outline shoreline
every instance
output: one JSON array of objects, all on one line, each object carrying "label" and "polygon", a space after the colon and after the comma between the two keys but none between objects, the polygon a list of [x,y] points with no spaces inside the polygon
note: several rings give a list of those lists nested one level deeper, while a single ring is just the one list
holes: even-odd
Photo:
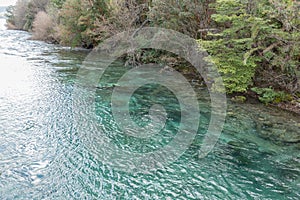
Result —
[{"label": "shoreline", "polygon": [[[227,95],[231,101],[237,103],[241,104],[246,103],[261,105],[267,108],[275,108],[280,110],[285,111],[297,116],[300,116],[300,98],[296,99],[293,99],[292,101],[276,103],[271,103],[267,104],[260,102],[256,94],[255,96],[252,91],[242,94],[241,93],[229,94]],[[238,101],[233,100],[234,96],[235,98],[237,96],[243,96],[247,99],[244,102]]]},{"label": "shoreline", "polygon": [[[262,102],[259,101],[258,96],[258,95],[253,92],[249,90],[248,91],[244,93],[240,93],[226,94],[229,99],[233,102],[241,104],[245,103],[258,104],[264,105],[266,108],[271,107],[279,109],[283,111],[289,112],[298,116],[300,116],[300,98],[295,99],[294,97],[292,101],[285,102],[285,101],[278,103],[272,103],[266,104]],[[82,47],[77,47],[65,46],[53,41],[37,40],[43,42],[50,44],[58,45],[62,47],[70,48],[71,51],[78,49],[84,51],[91,51],[91,49]],[[14,29],[8,28],[6,22],[3,26],[2,30],[0,26],[0,30],[4,31],[5,30],[9,30],[24,31],[30,33],[29,31]],[[197,78],[197,76],[193,75],[193,71],[191,71],[186,74],[187,76],[188,74],[189,78],[193,78],[193,77]],[[245,100],[241,101],[237,100],[233,100],[234,97],[245,97]],[[178,66],[172,66],[173,69],[178,71]],[[5,21],[7,20],[3,18],[0,18],[0,20]],[[29,40],[36,40],[31,37],[30,36]],[[188,66],[184,66],[183,68],[188,68]],[[185,70],[185,72],[186,72],[190,70]],[[181,65],[180,68],[181,68],[183,67]],[[127,61],[126,59],[125,62]],[[171,66],[173,65],[168,65]],[[184,72],[183,75],[185,74]]]}]

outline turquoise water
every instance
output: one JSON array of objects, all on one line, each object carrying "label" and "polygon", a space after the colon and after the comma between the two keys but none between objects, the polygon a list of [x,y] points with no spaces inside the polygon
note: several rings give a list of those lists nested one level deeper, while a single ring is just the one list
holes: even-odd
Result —
[{"label": "turquoise water", "polygon": [[[166,88],[155,84],[149,84],[139,88],[133,95],[129,103],[132,119],[143,127],[149,123],[148,111],[153,104],[163,104],[167,113],[166,124],[160,133],[145,139],[137,138],[124,134],[113,118],[110,99],[117,79],[130,68],[118,62],[111,66],[97,88],[80,87],[78,91],[80,95],[77,99],[82,107],[79,111],[74,108],[73,95],[77,72],[89,51],[79,49],[70,49],[27,39],[30,35],[26,32],[1,30],[0,35],[0,142],[0,199],[300,199],[300,144],[295,142],[283,143],[283,140],[297,138],[300,133],[300,121],[298,117],[285,112],[254,104],[234,104],[229,102],[225,125],[222,134],[212,152],[204,158],[198,158],[199,152],[210,118],[210,101],[207,91],[195,82],[191,83],[197,92],[200,105],[201,119],[198,132],[192,143],[180,158],[171,164],[145,174],[141,173],[128,173],[114,168],[102,160],[101,144],[102,139],[92,126],[77,127],[74,118],[88,124],[92,119],[99,126],[105,136],[113,141],[113,147],[131,152],[145,153],[155,151],[170,143],[177,133],[181,118],[179,105],[175,95]],[[95,100],[93,117],[84,109],[87,105],[84,99],[92,93]]]}]

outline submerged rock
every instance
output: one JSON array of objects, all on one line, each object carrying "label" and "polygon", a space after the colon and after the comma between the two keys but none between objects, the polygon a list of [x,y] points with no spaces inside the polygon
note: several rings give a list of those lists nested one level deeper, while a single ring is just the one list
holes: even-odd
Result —
[{"label": "submerged rock", "polygon": [[291,122],[288,127],[286,124],[284,124],[280,123],[280,118],[275,117],[277,118],[270,120],[269,118],[268,121],[257,120],[256,123],[256,128],[258,135],[266,139],[268,139],[276,142],[287,143],[300,143],[300,130],[296,123]]},{"label": "submerged rock", "polygon": [[276,109],[272,109],[258,105],[245,103],[243,104],[230,104],[228,110],[226,120],[224,127],[224,131],[230,134],[236,135],[237,134],[244,134],[245,137],[249,137],[253,134],[257,135],[263,139],[271,141],[277,144],[286,144],[286,143],[298,145],[298,143],[300,147],[300,125],[298,117],[294,116],[287,112],[280,110]]}]

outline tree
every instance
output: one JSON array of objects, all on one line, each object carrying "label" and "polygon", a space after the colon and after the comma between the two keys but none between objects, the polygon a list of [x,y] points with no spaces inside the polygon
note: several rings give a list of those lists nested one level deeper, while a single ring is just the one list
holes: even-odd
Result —
[{"label": "tree", "polygon": [[30,0],[26,8],[26,17],[25,15],[26,22],[23,28],[25,30],[32,30],[33,24],[34,19],[35,21],[35,15],[36,17],[37,13],[41,11],[46,12],[46,9],[48,5],[49,1],[50,0]]},{"label": "tree", "polygon": [[15,6],[12,6],[8,8],[7,13],[8,20],[7,21],[8,25],[16,29],[30,31],[32,28],[32,24],[35,18],[35,15],[40,11],[44,11],[45,13],[49,2],[49,0],[18,0]]},{"label": "tree", "polygon": [[5,15],[6,19],[6,24],[7,22],[6,26],[9,28],[7,29],[14,29],[15,27],[15,19],[14,12],[15,8],[14,6],[10,6],[8,7],[7,7]]},{"label": "tree", "polygon": [[14,15],[13,20],[14,18],[14,22],[13,24],[15,25],[16,29],[23,30],[26,23],[26,10],[28,3],[28,1],[26,0],[18,0],[15,5],[13,15]]},{"label": "tree", "polygon": [[97,22],[102,20],[108,12],[108,7],[106,1],[107,0],[66,0],[61,10],[60,21],[60,33],[61,39],[63,44],[74,46],[82,46],[87,48],[91,48],[99,43],[97,28]]},{"label": "tree", "polygon": [[215,0],[192,0],[194,1],[186,0],[166,0],[164,1],[153,1],[151,9],[149,13],[149,17],[152,25],[166,28],[178,31],[188,35],[196,39],[200,38],[205,37],[206,30],[211,26],[211,15],[213,11],[209,6]]},{"label": "tree", "polygon": [[205,47],[212,56],[211,59],[218,67],[219,71],[223,76],[223,80],[226,88],[229,93],[236,92],[245,92],[254,84],[259,84],[263,87],[272,87],[275,89],[285,90],[289,92],[295,92],[298,86],[295,70],[299,64],[299,46],[300,36],[299,31],[300,27],[299,12],[295,3],[291,0],[282,1],[276,0],[217,0],[213,7],[217,13],[211,16],[217,24],[219,32],[210,34],[209,40],[199,40],[200,44]]}]

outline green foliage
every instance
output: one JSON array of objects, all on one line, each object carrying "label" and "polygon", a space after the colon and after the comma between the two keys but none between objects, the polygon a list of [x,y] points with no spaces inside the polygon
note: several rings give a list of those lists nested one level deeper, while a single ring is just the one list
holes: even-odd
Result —
[{"label": "green foliage", "polygon": [[[223,80],[228,93],[237,92],[245,92],[252,83],[252,77],[254,76],[256,68],[256,63],[260,61],[260,58],[255,57],[251,57],[253,40],[254,39],[250,32],[253,30],[253,18],[247,12],[245,4],[241,1],[233,0],[223,1],[225,0],[218,0],[214,6],[217,14],[212,15],[213,20],[217,23],[218,27],[222,28],[222,32],[215,34],[209,34],[214,39],[206,41],[204,40],[199,40],[200,44],[212,55],[212,60],[217,66],[221,75],[223,76]],[[260,18],[255,20],[259,22],[264,22]]]},{"label": "green foliage", "polygon": [[[98,32],[99,24],[100,21],[100,26],[102,26],[101,22],[108,18],[110,12],[110,8],[108,4],[109,0],[96,0],[92,1],[89,1],[88,8],[87,12],[86,12],[82,14],[82,18],[80,20],[80,24],[84,24],[86,25],[86,29],[85,30],[82,34],[83,38],[88,38],[91,47],[98,45],[99,43],[105,39],[106,39],[107,34],[102,31],[99,31]],[[101,30],[102,27],[100,27],[100,30]]]},{"label": "green foliage", "polygon": [[[217,65],[220,73],[222,74],[224,83],[228,93],[237,92],[245,92],[253,83],[253,78],[266,68],[262,77],[266,76],[265,72],[274,72],[285,75],[287,79],[285,83],[289,81],[294,83],[296,66],[299,65],[299,44],[300,38],[299,30],[300,26],[299,15],[299,10],[296,9],[296,5],[290,0],[284,2],[277,0],[270,1],[264,0],[260,1],[256,0],[217,0],[213,7],[217,13],[211,16],[219,29],[219,33],[210,33],[210,40],[199,40],[199,42],[212,56],[211,60]],[[289,88],[283,88],[284,84],[275,86],[287,90]],[[269,76],[267,82],[272,83],[277,80],[271,80]]]},{"label": "green foliage", "polygon": [[63,44],[74,46],[77,46],[83,39],[81,36],[81,34],[85,29],[84,25],[78,23],[84,8],[83,9],[82,1],[78,0],[66,0],[66,1],[63,6],[60,13],[60,24],[59,28],[61,40]]},{"label": "green foliage", "polygon": [[259,100],[263,103],[267,104],[272,103],[278,103],[286,101],[288,101],[292,100],[292,96],[282,91],[277,92],[272,88],[259,88],[255,87],[255,88],[250,89],[255,92],[259,95]]},{"label": "green foliage", "polygon": [[96,28],[96,22],[108,13],[108,7],[105,0],[96,0],[92,1],[84,0],[66,0],[62,7],[61,11],[60,20],[60,27],[59,25],[61,41],[64,44],[74,46],[81,46],[89,48],[94,46],[98,43],[97,39],[98,35],[96,31],[94,31]]},{"label": "green foliage", "polygon": [[272,0],[268,10],[262,12],[263,16],[268,19],[270,28],[265,31],[263,35],[259,34],[257,45],[260,49],[259,53],[263,59],[256,76],[262,80],[259,84],[272,86],[282,90],[286,90],[293,94],[299,87],[299,81],[297,77],[297,70],[299,70],[300,60],[300,13],[299,4],[291,0],[282,1],[276,0]]},{"label": "green foliage", "polygon": [[[172,29],[181,32],[199,40],[200,45],[206,49],[212,55],[209,59],[217,65],[228,93],[245,92],[254,85],[259,87],[266,88],[272,87],[273,89],[295,93],[300,88],[299,81],[300,75],[300,13],[299,4],[292,0],[196,0],[192,1],[184,0],[74,0],[18,0],[16,6],[9,8],[7,12],[7,22],[14,28],[19,29],[32,30],[34,19],[36,27],[33,31],[35,36],[48,37],[65,45],[92,48],[110,36],[123,31],[150,25]],[[143,50],[133,55],[127,56],[135,62],[159,62],[162,57],[177,59],[163,51]],[[42,18],[47,19],[47,24],[43,24],[41,19],[35,19],[40,11],[44,13]],[[174,65],[179,63],[171,59]],[[272,96],[266,91],[266,96]],[[184,64],[189,71],[188,65]],[[212,88],[219,91],[219,88]],[[219,79],[214,82],[222,81]]]},{"label": "green foliage", "polygon": [[33,23],[36,13],[37,15],[36,8],[33,3],[34,2],[29,2],[26,9],[26,17],[25,15],[26,22],[23,28],[25,30],[31,30],[32,28]]},{"label": "green foliage", "polygon": [[64,3],[65,3],[66,0],[52,0],[50,1],[53,6],[58,9],[61,9],[62,8]]}]

